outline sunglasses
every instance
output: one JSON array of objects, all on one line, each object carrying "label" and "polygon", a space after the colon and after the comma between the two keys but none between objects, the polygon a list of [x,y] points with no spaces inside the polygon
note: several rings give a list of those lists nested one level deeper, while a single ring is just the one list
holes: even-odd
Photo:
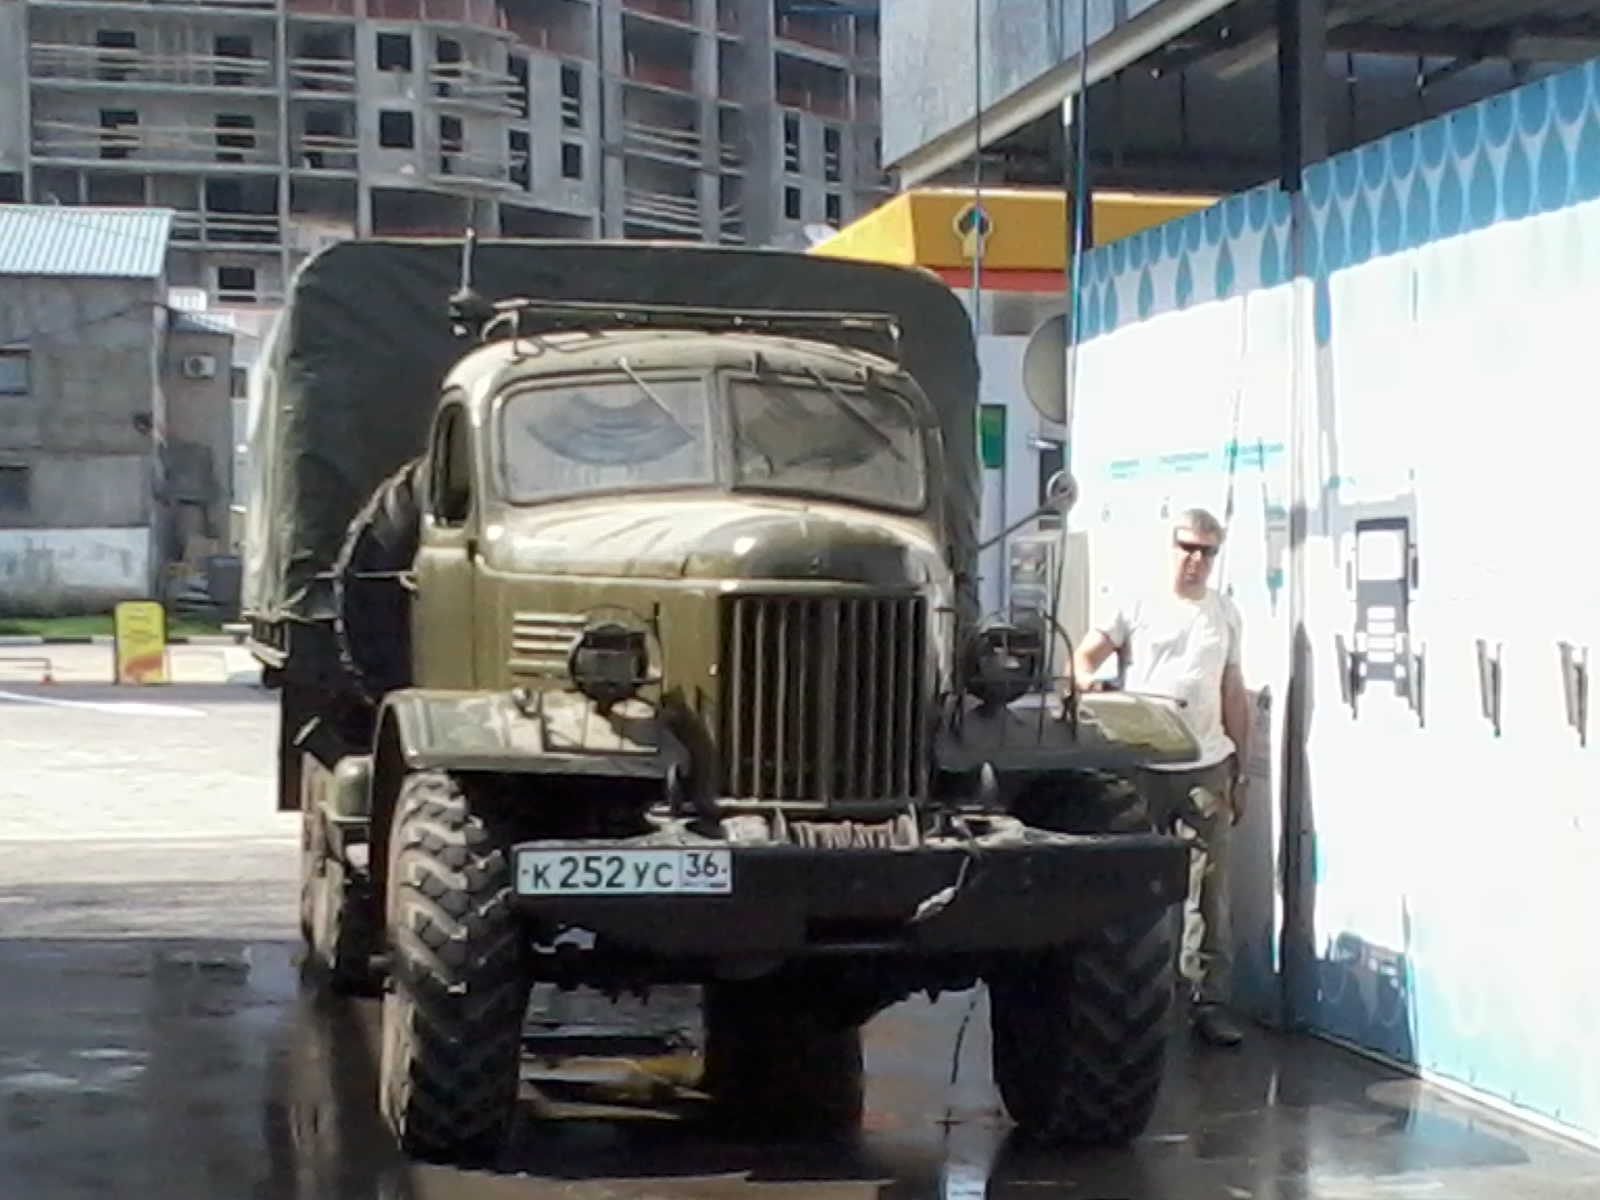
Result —
[{"label": "sunglasses", "polygon": [[1174,547],[1186,555],[1198,555],[1207,560],[1214,558],[1219,551],[1219,546],[1185,541],[1174,539]]}]

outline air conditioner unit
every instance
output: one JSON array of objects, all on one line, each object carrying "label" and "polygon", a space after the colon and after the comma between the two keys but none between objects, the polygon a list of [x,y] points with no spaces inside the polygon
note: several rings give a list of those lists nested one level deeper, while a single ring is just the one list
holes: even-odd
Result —
[{"label": "air conditioner unit", "polygon": [[215,377],[217,373],[217,361],[215,356],[198,354],[185,356],[182,360],[181,367],[182,375],[189,379],[210,379]]}]

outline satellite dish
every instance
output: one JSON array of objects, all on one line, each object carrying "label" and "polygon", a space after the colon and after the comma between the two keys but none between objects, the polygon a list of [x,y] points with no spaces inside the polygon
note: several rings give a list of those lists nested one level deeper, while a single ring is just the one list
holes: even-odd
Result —
[{"label": "satellite dish", "polygon": [[1063,425],[1068,424],[1067,341],[1067,318],[1064,312],[1048,318],[1038,326],[1029,338],[1023,354],[1021,372],[1024,391],[1036,411],[1048,421]]}]

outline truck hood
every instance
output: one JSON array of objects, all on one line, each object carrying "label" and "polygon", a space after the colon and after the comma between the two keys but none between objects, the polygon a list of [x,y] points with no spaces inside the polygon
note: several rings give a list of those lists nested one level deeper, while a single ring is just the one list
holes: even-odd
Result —
[{"label": "truck hood", "polygon": [[829,580],[885,586],[921,585],[948,575],[937,541],[924,523],[832,504],[719,496],[663,499],[621,498],[514,511],[485,531],[484,560],[492,571],[532,575],[672,579]]}]

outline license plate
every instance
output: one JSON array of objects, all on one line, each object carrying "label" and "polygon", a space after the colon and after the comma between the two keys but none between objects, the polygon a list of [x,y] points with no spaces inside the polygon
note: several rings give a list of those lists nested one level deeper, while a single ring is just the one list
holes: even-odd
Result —
[{"label": "license plate", "polygon": [[732,854],[726,849],[651,848],[616,849],[528,849],[517,852],[516,882],[518,894],[533,896],[724,895],[733,893]]}]

